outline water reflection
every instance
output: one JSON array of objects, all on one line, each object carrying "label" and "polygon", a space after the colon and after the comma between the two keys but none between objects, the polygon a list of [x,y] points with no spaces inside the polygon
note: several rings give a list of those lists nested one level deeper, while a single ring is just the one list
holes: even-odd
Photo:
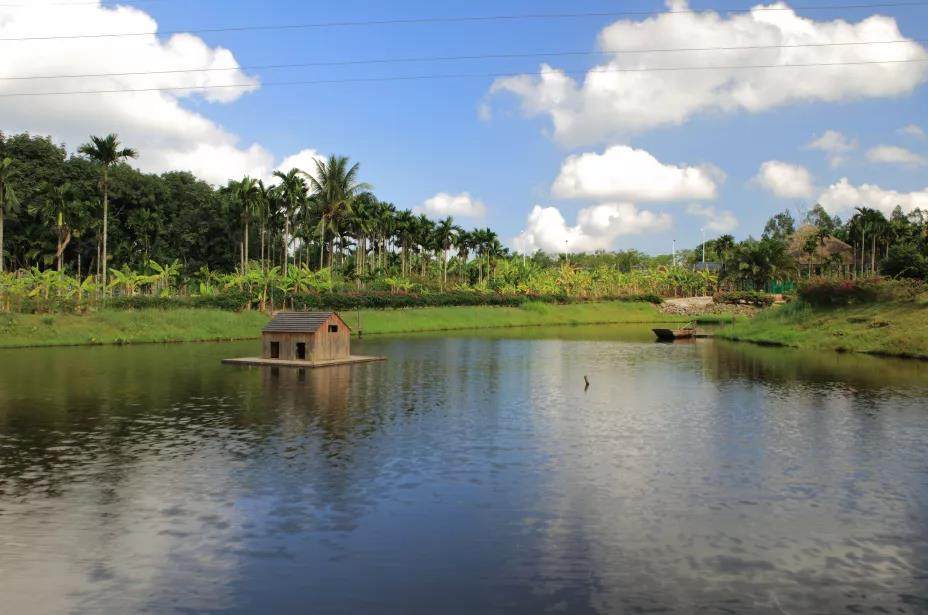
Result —
[{"label": "water reflection", "polygon": [[10,612],[261,611],[417,611],[468,612],[488,610],[805,612],[887,608],[903,612],[928,609],[928,411],[923,363],[708,342],[657,346],[646,326],[531,329],[364,340],[358,352],[387,355],[387,363],[312,370],[220,366],[219,359],[253,352],[252,343],[0,352],[0,594]]}]

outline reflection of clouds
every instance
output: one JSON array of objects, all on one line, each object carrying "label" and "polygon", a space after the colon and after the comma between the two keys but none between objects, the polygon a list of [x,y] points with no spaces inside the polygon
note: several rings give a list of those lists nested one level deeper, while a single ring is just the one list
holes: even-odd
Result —
[{"label": "reflection of clouds", "polygon": [[[687,609],[694,604],[713,604],[738,609],[773,608],[782,601],[795,607],[829,609],[840,603],[893,604],[926,588],[916,579],[925,562],[924,526],[912,522],[910,482],[925,471],[925,455],[912,459],[913,449],[925,449],[906,423],[915,421],[924,428],[915,400],[859,396],[835,386],[815,386],[825,373],[791,388],[756,376],[757,372],[778,369],[753,357],[747,371],[744,364],[725,365],[728,357],[709,344],[662,347],[609,344],[552,344],[549,352],[537,351],[532,394],[532,414],[548,435],[543,442],[550,459],[543,472],[550,484],[539,498],[546,510],[544,527],[539,532],[537,571],[551,597],[568,596],[574,609],[589,604],[606,611],[637,607]],[[577,384],[585,373],[591,373],[592,387],[585,395]],[[868,593],[869,597],[848,598],[852,592]],[[564,570],[573,561],[581,570]]]},{"label": "reflection of clouds", "polygon": [[[928,569],[924,475],[928,450],[923,399],[896,374],[891,388],[843,377],[850,364],[812,358],[795,366],[788,353],[738,352],[718,343],[654,344],[648,330],[580,327],[555,335],[542,329],[482,334],[363,340],[360,352],[390,356],[388,363],[303,371],[229,368],[217,359],[247,353],[219,345],[103,353],[79,408],[62,393],[0,374],[0,447],[0,502],[0,595],[22,610],[167,610],[171,608],[262,610],[373,610],[447,610],[452,594],[460,611],[541,610],[556,605],[568,611],[650,608],[793,612],[903,603],[902,594],[925,595],[918,571]],[[58,389],[75,386],[63,358],[51,377]]]},{"label": "reflection of clouds", "polygon": [[[240,540],[241,519],[229,499],[234,492],[228,461],[219,442],[198,441],[196,456],[176,455],[158,437],[135,445],[148,450],[135,450],[124,460],[103,452],[80,470],[83,476],[79,484],[70,484],[65,497],[45,498],[31,493],[22,505],[9,507],[0,518],[0,535],[16,537],[0,548],[0,592],[7,612],[140,612],[152,606],[149,602],[169,594],[188,609],[203,610],[228,607],[239,563],[222,552]],[[172,434],[161,431],[158,435],[170,439]]]}]

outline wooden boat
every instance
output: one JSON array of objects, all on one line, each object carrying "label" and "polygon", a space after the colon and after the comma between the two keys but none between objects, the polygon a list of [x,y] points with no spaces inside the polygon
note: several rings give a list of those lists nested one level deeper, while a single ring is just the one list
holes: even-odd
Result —
[{"label": "wooden boat", "polygon": [[679,339],[686,339],[693,338],[696,333],[695,329],[689,328],[675,329],[660,329],[656,328],[652,330],[657,337],[659,341],[673,341]]}]

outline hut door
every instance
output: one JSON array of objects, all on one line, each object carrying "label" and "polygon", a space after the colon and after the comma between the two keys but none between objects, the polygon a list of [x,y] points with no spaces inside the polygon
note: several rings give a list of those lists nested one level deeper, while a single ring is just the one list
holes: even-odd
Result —
[{"label": "hut door", "polygon": [[270,342],[270,358],[276,359],[280,358],[280,342]]},{"label": "hut door", "polygon": [[306,360],[306,345],[303,341],[296,344],[296,355],[298,360]]}]

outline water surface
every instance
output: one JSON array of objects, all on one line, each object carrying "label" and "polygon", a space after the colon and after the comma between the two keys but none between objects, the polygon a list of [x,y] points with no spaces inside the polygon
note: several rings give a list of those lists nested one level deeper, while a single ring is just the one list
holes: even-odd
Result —
[{"label": "water surface", "polygon": [[656,344],[645,327],[569,327],[363,340],[355,351],[387,355],[386,363],[307,370],[221,366],[223,357],[254,355],[258,343],[212,344],[0,351],[0,599],[9,613],[83,612],[702,612],[707,613],[926,612],[928,603],[928,364],[831,353],[811,353],[711,342]]}]

